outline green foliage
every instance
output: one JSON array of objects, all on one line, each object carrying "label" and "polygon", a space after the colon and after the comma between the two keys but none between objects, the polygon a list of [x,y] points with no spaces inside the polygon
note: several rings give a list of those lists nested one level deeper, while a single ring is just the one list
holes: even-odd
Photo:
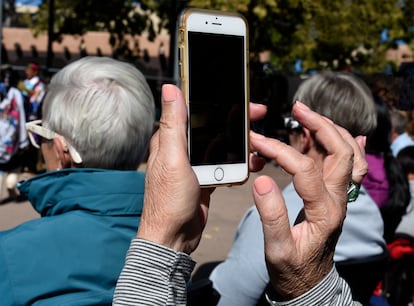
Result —
[{"label": "green foliage", "polygon": [[[410,43],[414,34],[414,1],[388,0],[183,0],[141,0],[141,10],[137,10],[132,0],[103,1],[99,0],[55,0],[56,12],[54,31],[57,41],[62,34],[76,34],[81,35],[92,30],[111,32],[111,43],[116,49],[125,46],[125,35],[138,35],[146,31],[152,40],[163,28],[174,31],[177,16],[180,10],[187,5],[194,7],[237,11],[244,15],[249,22],[250,48],[253,55],[265,50],[270,50],[272,54],[272,61],[278,69],[286,72],[292,70],[293,64],[298,58],[302,60],[304,69],[338,69],[345,65],[349,65],[362,72],[368,73],[381,71],[385,64],[385,51],[390,45],[380,43],[380,32],[387,27],[391,39],[401,38]],[[40,10],[34,27],[37,32],[47,30],[48,11],[47,0]],[[156,25],[150,15],[155,12],[160,18]]]},{"label": "green foliage", "polygon": [[380,34],[383,28],[388,28],[391,38],[411,38],[406,35],[413,22],[414,3],[406,0],[403,6],[401,1],[395,0],[269,0],[222,1],[194,0],[189,3],[197,7],[231,10],[236,10],[245,15],[249,21],[251,41],[250,46],[252,52],[259,52],[267,49],[272,51],[272,61],[281,70],[288,71],[292,69],[294,62],[298,59],[302,59],[304,69],[338,69],[345,65],[349,65],[358,70],[369,73],[381,70],[385,66],[384,59],[386,46],[380,43]]},{"label": "green foliage", "polygon": [[[102,1],[98,0],[54,0],[54,8],[55,7],[53,35],[54,34],[53,41],[60,41],[63,34],[76,35],[82,35],[89,31],[105,31],[110,33],[110,43],[114,50],[124,56],[131,55],[126,37],[128,35],[132,36],[140,34],[147,30],[150,40],[156,37],[152,20],[146,12],[138,10],[131,0]],[[49,19],[49,1],[45,1],[39,10],[35,22],[32,22],[31,26],[36,34],[47,31]]]}]

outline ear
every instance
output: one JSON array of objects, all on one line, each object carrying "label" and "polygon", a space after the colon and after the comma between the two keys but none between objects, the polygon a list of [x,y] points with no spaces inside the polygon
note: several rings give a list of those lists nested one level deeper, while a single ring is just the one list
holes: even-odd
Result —
[{"label": "ear", "polygon": [[72,159],[69,152],[68,146],[66,142],[63,137],[56,137],[52,140],[54,141],[54,145],[60,161],[62,168],[71,168],[72,166]]},{"label": "ear", "polygon": [[311,133],[307,128],[303,128],[303,132],[301,142],[301,152],[304,154],[308,153],[308,152],[314,145],[314,140]]}]

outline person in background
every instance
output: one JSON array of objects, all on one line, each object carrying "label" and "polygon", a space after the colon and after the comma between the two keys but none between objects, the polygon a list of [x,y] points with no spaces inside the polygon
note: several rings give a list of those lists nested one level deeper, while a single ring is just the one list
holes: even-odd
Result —
[{"label": "person in background", "polygon": [[11,230],[0,232],[0,289],[1,305],[103,305],[111,303],[116,283],[122,268],[129,243],[136,233],[142,210],[144,194],[144,173],[136,171],[146,157],[150,139],[153,133],[155,113],[153,96],[143,74],[130,64],[103,57],[85,57],[68,65],[53,76],[43,103],[43,119],[26,123],[31,143],[41,149],[48,171],[19,184],[19,191],[27,197],[41,218],[26,222]]},{"label": "person in background", "polygon": [[3,98],[0,103],[1,119],[2,125],[0,129],[1,137],[0,160],[0,187],[2,191],[4,181],[9,196],[2,200],[2,203],[17,199],[16,185],[18,181],[18,174],[21,170],[21,166],[25,151],[28,146],[29,142],[25,126],[26,120],[22,93],[17,89],[19,78],[18,73],[8,66],[2,73],[2,79],[4,87],[4,93]]},{"label": "person in background", "polygon": [[[220,296],[218,305],[230,305],[249,306],[256,305],[263,296],[264,291],[270,280],[266,267],[266,261],[262,251],[265,247],[260,214],[254,205],[246,213],[239,224],[235,236],[232,247],[225,260],[216,266],[210,275],[213,286]],[[301,83],[294,96],[292,101],[301,101],[314,111],[328,118],[348,131],[354,137],[368,134],[376,125],[376,117],[374,101],[370,90],[364,82],[350,73],[321,72],[312,76]],[[336,263],[363,259],[384,254],[386,247],[383,237],[383,223],[379,209],[365,189],[361,187],[359,196],[354,203],[348,205],[347,216],[344,222],[341,235],[336,246],[334,259]],[[287,125],[290,145],[299,152],[306,155],[319,165],[323,165],[328,153],[320,145],[310,130],[305,128],[293,118],[289,119]],[[303,207],[303,202],[293,182],[283,189],[283,195],[286,200],[290,225],[294,225]],[[368,299],[378,282],[374,273],[364,273],[371,276],[374,278],[356,290],[362,290],[359,299]],[[352,289],[358,286],[352,285]]]},{"label": "person in background", "polygon": [[391,242],[394,237],[395,231],[403,216],[410,201],[410,191],[407,176],[402,170],[396,159],[391,152],[391,147],[390,143],[392,126],[390,115],[387,105],[383,102],[381,98],[375,97],[375,103],[377,114],[377,128],[368,134],[365,148],[368,165],[368,172],[362,181],[362,185],[380,209],[384,224],[384,238],[387,243]]},{"label": "person in background", "polygon": [[379,299],[386,299],[387,303],[392,306],[397,305],[411,305],[414,299],[413,285],[414,269],[414,221],[414,211],[413,207],[414,197],[414,146],[407,146],[400,150],[396,158],[400,168],[401,173],[407,177],[409,183],[409,187],[411,195],[411,200],[402,218],[395,231],[393,238],[387,245],[390,255],[386,273],[382,282],[377,288],[376,293]]},{"label": "person in background", "polygon": [[40,67],[37,63],[32,62],[27,65],[25,72],[26,79],[19,84],[19,88],[22,92],[25,98],[26,102],[26,112],[27,120],[30,121],[40,119],[39,113],[40,111],[40,106],[46,89],[44,84],[39,75]]},{"label": "person in background", "polygon": [[[25,70],[26,78],[22,81],[19,82],[18,87],[21,91],[23,95],[26,121],[31,121],[41,119],[41,105],[46,89],[45,83],[41,79],[39,75],[40,67],[38,63],[32,62],[28,64]],[[23,167],[25,172],[31,175],[44,172],[44,165],[41,156],[41,154],[38,149],[29,144],[29,146],[25,153],[25,155]]]},{"label": "person in background", "polygon": [[408,134],[407,129],[408,122],[410,117],[409,113],[395,109],[392,109],[390,114],[391,118],[391,126],[392,130],[391,137],[391,142],[390,147],[393,155],[396,157],[399,151],[403,148],[407,146],[414,145],[414,141],[412,137]]},{"label": "person in background", "polygon": [[400,150],[396,158],[403,172],[407,177],[409,182],[409,186],[411,195],[411,199],[410,203],[407,208],[406,213],[402,217],[402,219],[397,228],[395,233],[405,233],[414,236],[414,146],[408,146]]},{"label": "person in background", "polygon": [[[272,287],[280,298],[280,302],[274,300],[270,292],[267,296],[269,305],[354,305],[349,288],[336,272],[333,263],[333,253],[346,212],[347,200],[347,186],[351,180],[359,185],[366,170],[366,163],[363,156],[363,139],[354,140],[350,134],[311,110],[299,101],[293,107],[293,116],[311,132],[326,152],[326,157],[320,165],[307,156],[279,141],[251,132],[250,136],[251,150],[272,159],[293,176],[293,182],[304,202],[305,218],[291,229],[288,218],[287,205],[276,183],[269,176],[260,176],[254,182],[252,188],[253,197],[261,217],[266,247],[261,250],[265,256]],[[187,150],[187,114],[183,96],[179,89],[172,85],[164,85],[162,89],[162,111],[159,129],[152,140],[147,172],[143,214],[136,237],[131,243],[123,270],[118,281],[113,302],[113,306],[130,305],[186,305],[186,286],[195,263],[189,255],[198,247],[207,219],[210,202],[208,189],[201,189],[189,162]],[[264,165],[263,159],[252,154],[250,166],[252,171],[260,170]],[[264,106],[250,104],[251,119],[263,115]]]}]

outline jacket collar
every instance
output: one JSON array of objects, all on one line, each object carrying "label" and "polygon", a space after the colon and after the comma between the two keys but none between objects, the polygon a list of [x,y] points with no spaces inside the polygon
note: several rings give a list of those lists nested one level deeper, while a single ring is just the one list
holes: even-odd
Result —
[{"label": "jacket collar", "polygon": [[34,209],[43,216],[47,216],[56,215],[75,210],[84,210],[95,214],[112,215],[140,215],[142,211],[145,173],[135,171],[126,171],[91,169],[65,169],[39,175],[26,181],[19,183],[18,187],[21,193],[25,195],[33,205]]}]

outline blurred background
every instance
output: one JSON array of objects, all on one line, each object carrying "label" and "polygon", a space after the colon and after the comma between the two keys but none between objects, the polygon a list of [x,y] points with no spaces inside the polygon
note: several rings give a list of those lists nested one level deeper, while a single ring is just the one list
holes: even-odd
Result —
[{"label": "blurred background", "polygon": [[[380,0],[351,1],[347,0],[316,1],[304,0],[230,0],[226,1],[208,0],[148,0],[144,1],[52,0],[1,0],[1,62],[21,71],[31,61],[37,61],[42,69],[42,77],[46,83],[49,77],[63,66],[80,57],[88,55],[109,56],[133,63],[144,72],[157,99],[161,83],[172,82],[175,47],[175,27],[178,14],[186,7],[196,7],[237,11],[245,16],[249,24],[250,40],[251,100],[269,105],[269,117],[288,112],[292,94],[303,77],[321,70],[343,70],[365,75],[378,74],[400,76],[411,72],[411,68],[401,72],[402,63],[411,63],[414,31],[414,1]],[[277,122],[260,127],[270,136],[280,137]]]}]

